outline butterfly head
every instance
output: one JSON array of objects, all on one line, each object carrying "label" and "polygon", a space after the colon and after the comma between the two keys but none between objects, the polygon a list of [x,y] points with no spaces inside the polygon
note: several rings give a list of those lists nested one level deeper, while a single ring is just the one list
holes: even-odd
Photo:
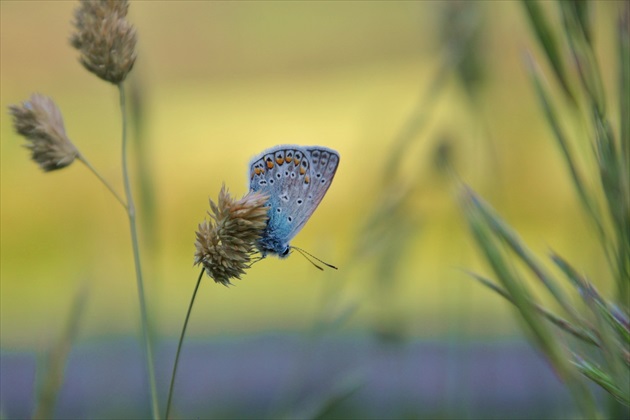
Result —
[{"label": "butterfly head", "polygon": [[263,257],[264,257],[268,254],[274,255],[280,258],[286,258],[290,254],[291,246],[287,243],[283,243],[273,236],[267,235],[263,235],[258,244],[258,247]]}]

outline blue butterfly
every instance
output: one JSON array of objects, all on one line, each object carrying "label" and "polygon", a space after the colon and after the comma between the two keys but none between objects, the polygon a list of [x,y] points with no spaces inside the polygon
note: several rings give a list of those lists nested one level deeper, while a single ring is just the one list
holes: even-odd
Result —
[{"label": "blue butterfly", "polygon": [[320,146],[279,145],[266,150],[251,160],[249,167],[250,191],[259,191],[269,196],[267,204],[269,208],[267,224],[258,245],[263,258],[268,254],[274,254],[281,258],[287,257],[291,249],[289,242],[304,226],[323,198],[332,182],[339,163],[339,154],[334,150]]}]

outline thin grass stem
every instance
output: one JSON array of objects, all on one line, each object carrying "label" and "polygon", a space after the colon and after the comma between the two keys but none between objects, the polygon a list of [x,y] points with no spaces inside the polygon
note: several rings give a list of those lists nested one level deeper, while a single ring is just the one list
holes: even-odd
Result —
[{"label": "thin grass stem", "polygon": [[205,271],[205,268],[202,268],[197,281],[189,306],[187,312],[184,323],[179,340],[175,358],[171,380],[170,384],[166,409],[165,418],[168,419],[170,412],[175,381],[178,365],[179,358],[188,323],[192,309],[201,280]]},{"label": "thin grass stem", "polygon": [[106,187],[114,196],[121,205],[128,211],[128,207],[124,200],[113,188],[100,174],[83,155],[79,154],[77,160],[81,161]]},{"label": "thin grass stem", "polygon": [[149,377],[151,396],[152,418],[159,419],[159,406],[158,402],[152,349],[149,334],[149,328],[147,311],[140,260],[138,235],[137,234],[135,208],[131,190],[127,161],[127,128],[126,105],[125,94],[123,85],[121,82],[118,86],[120,97],[120,105],[122,117],[122,164],[124,185],[127,202],[127,211],[129,219],[136,276],[140,308],[141,316],[141,324],[145,356]]}]

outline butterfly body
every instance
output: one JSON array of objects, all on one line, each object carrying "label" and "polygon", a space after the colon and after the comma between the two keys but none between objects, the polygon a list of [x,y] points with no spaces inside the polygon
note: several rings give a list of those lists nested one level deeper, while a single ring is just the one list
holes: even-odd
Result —
[{"label": "butterfly body", "polygon": [[259,191],[269,196],[267,204],[269,218],[258,245],[262,255],[272,254],[282,258],[288,256],[290,249],[289,241],[301,230],[323,198],[333,179],[339,163],[339,154],[334,150],[320,146],[279,145],[266,150],[251,160],[249,167],[250,191]]}]

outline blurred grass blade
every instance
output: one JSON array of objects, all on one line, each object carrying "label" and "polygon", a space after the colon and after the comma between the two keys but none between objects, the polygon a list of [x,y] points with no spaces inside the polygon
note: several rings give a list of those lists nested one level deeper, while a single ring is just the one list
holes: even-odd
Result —
[{"label": "blurred grass blade", "polygon": [[628,180],[624,180],[623,159],[617,146],[610,126],[608,121],[600,119],[595,115],[595,143],[599,168],[600,180],[611,218],[617,238],[617,252],[618,276],[620,280],[630,281],[630,277],[623,275],[627,268],[630,257],[630,220],[630,207],[628,203],[630,191],[624,191],[623,187],[628,184]]},{"label": "blurred grass blade", "polygon": [[465,215],[474,237],[485,258],[505,288],[507,294],[518,309],[526,324],[533,333],[535,340],[549,358],[553,366],[557,367],[561,377],[565,378],[569,375],[564,360],[551,335],[537,315],[531,301],[530,295],[523,282],[518,276],[507,259],[500,250],[491,230],[486,224],[476,197],[472,191],[466,188],[463,194],[463,206]]},{"label": "blurred grass blade", "polygon": [[[595,327],[601,344],[602,354],[606,362],[608,370],[612,373],[611,380],[621,384],[627,382],[628,374],[627,366],[619,362],[626,360],[625,351],[626,341],[628,332],[624,330],[624,326],[617,322],[617,318],[613,315],[607,302],[599,293],[592,283],[588,281],[585,277],[579,274],[570,264],[559,256],[555,254],[551,257],[569,279],[575,284],[587,305],[596,317],[597,323]],[[627,387],[630,388],[630,382]],[[621,338],[621,343],[618,338]]]},{"label": "blurred grass blade", "polygon": [[594,311],[598,312],[626,344],[630,344],[630,321],[627,315],[622,312],[619,308],[609,304],[599,293],[592,283],[581,275],[565,260],[557,254],[552,254],[551,258],[584,297],[587,303],[591,300],[595,305],[590,308]]},{"label": "blurred grass blade", "polygon": [[535,275],[545,286],[567,313],[575,320],[580,320],[580,317],[573,307],[570,302],[551,276],[538,261],[513,229],[508,225],[495,213],[493,209],[473,192],[469,190],[472,205],[476,208],[479,214],[496,235],[502,239],[512,250],[529,268]]},{"label": "blurred grass blade", "polygon": [[556,372],[566,385],[583,415],[588,418],[597,418],[597,413],[593,396],[571,367],[565,353],[532,304],[531,299],[523,281],[512,267],[499,248],[496,239],[506,239],[495,231],[495,226],[489,226],[495,218],[488,219],[488,209],[483,206],[480,200],[470,188],[463,187],[460,197],[463,210],[474,238],[486,259],[514,302],[527,327],[526,330],[554,368]]},{"label": "blurred grass blade", "polygon": [[552,261],[557,265],[582,296],[590,295],[593,299],[600,300],[602,299],[596,289],[563,258],[559,255],[552,252],[551,257]]},{"label": "blurred grass blade", "polygon": [[593,396],[571,367],[562,349],[537,312],[523,281],[518,275],[500,249],[496,241],[500,237],[489,224],[490,223],[479,200],[468,187],[464,187],[460,196],[463,210],[474,238],[486,259],[512,299],[527,327],[526,329],[535,343],[539,347],[566,385],[583,415],[588,418],[597,418]]},{"label": "blurred grass blade", "polygon": [[[621,147],[625,162],[626,174],[628,174],[628,165],[630,165],[630,3],[626,1],[622,8],[621,14],[618,25],[618,29],[619,81],[619,88],[620,93],[619,97],[620,103],[619,107],[620,111],[620,131]],[[630,181],[626,176],[626,191],[628,191],[628,184]]]},{"label": "blurred grass blade", "polygon": [[630,398],[627,392],[625,392],[617,386],[614,380],[609,375],[593,364],[576,355],[575,358],[574,364],[582,374],[600,386],[605,390],[610,393],[613,397],[626,406],[630,406]]},{"label": "blurred grass blade", "polygon": [[361,375],[354,374],[345,377],[337,381],[331,388],[319,393],[315,393],[309,396],[309,399],[296,411],[292,412],[284,418],[291,419],[322,419],[327,418],[335,408],[351,397],[363,386],[365,381]]},{"label": "blurred grass blade", "polygon": [[562,14],[565,32],[565,37],[568,42],[576,64],[575,67],[578,71],[583,89],[601,117],[605,116],[606,108],[605,94],[602,80],[596,57],[591,45],[587,39],[578,13],[579,8],[574,7],[570,1],[558,1]]},{"label": "blurred grass blade", "polygon": [[611,323],[612,321],[617,328],[621,329],[620,334],[622,338],[624,338],[626,345],[630,345],[630,320],[628,314],[624,314],[621,309],[614,305],[609,308],[609,312],[612,318]]},{"label": "blurred grass blade", "polygon": [[404,125],[400,130],[393,141],[385,167],[383,179],[386,184],[392,180],[397,179],[397,168],[401,167],[400,163],[407,154],[408,147],[413,140],[417,138],[422,131],[428,124],[431,114],[436,108],[435,103],[446,85],[449,66],[449,63],[443,63],[434,75],[430,84],[426,91],[423,89],[419,98],[411,114],[406,120]]},{"label": "blurred grass blade", "polygon": [[64,380],[64,373],[70,351],[78,333],[81,321],[88,297],[88,289],[87,282],[81,286],[74,299],[62,334],[49,353],[47,358],[43,377],[39,382],[35,412],[32,418],[42,419],[54,418],[54,410],[58,395]]},{"label": "blurred grass blade", "polygon": [[591,25],[590,18],[591,2],[583,0],[573,0],[569,2],[574,11],[574,15],[575,15],[583,34],[585,39],[590,46],[592,41],[591,32]]},{"label": "blurred grass blade", "polygon": [[566,95],[574,106],[577,103],[571,90],[569,81],[563,63],[558,46],[558,42],[556,37],[553,33],[549,24],[546,19],[539,2],[535,0],[521,0],[522,3],[528,16],[530,24],[538,40],[542,47],[558,81]]},{"label": "blurred grass blade", "polygon": [[[595,346],[600,347],[600,343],[595,334],[583,328],[579,327],[556,315],[540,305],[534,304],[536,310],[550,322],[566,332],[587,343]],[[490,280],[475,273],[469,272],[466,273],[485,286],[494,291],[514,305],[514,301],[508,293],[503,289]]]},{"label": "blurred grass blade", "polygon": [[543,78],[537,65],[531,56],[528,53],[525,57],[525,62],[546,118],[553,131],[556,140],[562,152],[565,162],[570,173],[573,185],[583,206],[587,211],[598,232],[600,241],[606,254],[607,258],[611,259],[611,246],[602,223],[602,218],[593,198],[587,190],[586,185],[580,172],[577,161],[574,156],[566,136],[560,125],[560,121],[554,108],[551,102],[550,95],[543,81]]},{"label": "blurred grass blade", "polygon": [[[630,331],[627,322],[627,318],[625,318],[625,321],[614,313],[614,309],[619,309],[617,308],[609,308],[608,306],[598,302],[598,308],[600,312],[604,318],[617,334],[622,341],[626,346],[630,345]],[[616,313],[620,315],[620,312]]]}]

